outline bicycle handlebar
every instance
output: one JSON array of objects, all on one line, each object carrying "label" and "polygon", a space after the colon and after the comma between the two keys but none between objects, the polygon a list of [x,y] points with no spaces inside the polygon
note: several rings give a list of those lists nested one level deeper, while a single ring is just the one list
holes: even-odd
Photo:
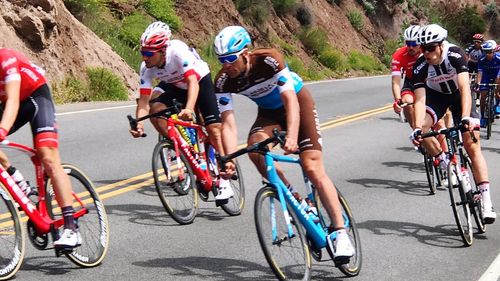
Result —
[{"label": "bicycle handlebar", "polygon": [[279,131],[275,128],[273,131],[273,136],[265,140],[246,147],[239,150],[230,154],[224,156],[216,155],[216,158],[218,162],[220,167],[224,170],[225,164],[232,159],[247,153],[253,152],[257,152],[266,153],[269,149],[266,145],[276,142],[281,143],[279,144],[284,145],[285,141],[286,131]]},{"label": "bicycle handlebar", "polygon": [[[445,135],[449,135],[450,133],[456,131],[465,132],[469,131],[462,125],[457,125],[459,126],[456,126],[448,128],[444,128],[437,131],[432,131],[425,133],[420,136],[423,138],[434,137],[441,134]],[[473,141],[476,142],[478,141],[473,133],[474,132],[470,132],[471,136]],[[479,128],[474,128],[475,131],[479,131]]]},{"label": "bicycle handlebar", "polygon": [[[173,105],[155,113],[149,114],[142,117],[136,119],[134,118],[129,114],[127,117],[129,121],[130,128],[133,130],[137,131],[137,128],[138,122],[151,118],[158,117],[165,117],[167,118],[174,114],[178,114],[181,111],[182,103],[176,101],[176,99],[172,100]],[[146,137],[148,135],[144,133],[140,136],[142,137]]]}]

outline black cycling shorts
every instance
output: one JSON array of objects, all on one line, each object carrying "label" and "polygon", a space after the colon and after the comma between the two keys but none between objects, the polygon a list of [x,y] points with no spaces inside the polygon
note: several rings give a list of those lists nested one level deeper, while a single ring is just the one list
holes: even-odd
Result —
[{"label": "black cycling shorts", "polygon": [[[213,84],[210,73],[209,73],[199,81],[199,92],[195,107],[195,111],[201,113],[201,122],[204,126],[215,123],[221,123],[221,119]],[[162,94],[156,98],[151,100],[150,102],[160,102],[168,106],[172,106],[172,100],[176,98],[176,101],[182,103],[185,107],[187,100],[187,90],[178,88],[172,84],[162,81],[155,87],[154,91],[160,91]]]},{"label": "black cycling shorts", "polygon": [[[459,90],[458,90],[452,94],[444,94],[436,91],[427,87],[426,88],[426,110],[434,119],[433,126],[443,117],[449,107],[452,114],[454,123],[458,125],[461,120],[462,113],[461,102],[461,96]],[[471,113],[471,118],[479,118],[478,114],[475,108],[475,103],[471,102],[472,106]]]}]

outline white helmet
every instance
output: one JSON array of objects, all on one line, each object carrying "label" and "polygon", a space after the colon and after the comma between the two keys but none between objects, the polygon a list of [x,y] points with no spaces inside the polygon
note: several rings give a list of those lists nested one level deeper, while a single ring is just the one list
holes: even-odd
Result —
[{"label": "white helmet", "polygon": [[140,41],[142,47],[154,49],[159,49],[167,45],[168,41],[170,40],[171,32],[170,28],[167,24],[160,21],[156,21],[158,22],[154,22],[148,26],[142,35]]},{"label": "white helmet", "polygon": [[420,27],[419,25],[410,25],[404,32],[404,40],[407,41],[417,41],[419,33]]},{"label": "white helmet", "polygon": [[482,50],[487,51],[492,51],[496,49],[497,45],[495,41],[493,40],[489,40],[485,41],[482,45],[481,44]]},{"label": "white helmet", "polygon": [[228,26],[221,31],[215,38],[214,45],[216,54],[219,56],[229,54],[240,52],[242,50],[252,43],[249,33],[243,27],[239,26]]},{"label": "white helmet", "polygon": [[436,24],[431,24],[421,28],[419,32],[417,43],[421,45],[425,45],[433,43],[440,43],[444,41],[447,37],[448,32],[447,31],[447,30]]}]

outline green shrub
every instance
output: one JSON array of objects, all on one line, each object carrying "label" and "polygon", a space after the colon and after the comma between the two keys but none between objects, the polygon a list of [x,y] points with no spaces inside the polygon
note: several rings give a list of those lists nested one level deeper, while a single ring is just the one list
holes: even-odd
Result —
[{"label": "green shrub", "polygon": [[309,26],[311,25],[313,21],[313,17],[309,9],[305,5],[301,5],[297,10],[296,17],[300,24],[304,26]]},{"label": "green shrub", "polygon": [[347,61],[350,69],[357,70],[361,70],[369,72],[373,71],[382,70],[383,68],[381,64],[373,57],[372,56],[363,54],[357,51],[351,51],[348,56]]},{"label": "green shrub", "polygon": [[269,16],[269,9],[267,0],[234,0],[235,6],[242,16],[248,20],[255,22],[257,25],[261,26],[266,23]]},{"label": "green shrub", "polygon": [[457,40],[462,44],[466,44],[470,42],[470,38],[476,33],[483,33],[486,29],[486,23],[482,17],[479,14],[476,8],[468,5],[465,8],[460,10],[455,14],[445,18],[445,26],[448,30],[450,36],[451,36]]},{"label": "green shrub", "polygon": [[492,1],[484,6],[485,13],[490,19],[494,19],[499,16],[499,9],[497,5],[494,1]]},{"label": "green shrub", "polygon": [[80,21],[83,22],[88,15],[93,15],[99,13],[103,6],[101,5],[99,0],[65,0],[63,1],[65,6],[72,15]]},{"label": "green shrub", "polygon": [[85,82],[80,80],[72,75],[67,75],[62,81],[53,83],[52,86],[52,90],[54,101],[57,104],[71,103],[88,101],[88,93],[87,88]]},{"label": "green shrub", "polygon": [[128,100],[128,93],[127,89],[124,85],[120,77],[119,77],[109,70],[105,68],[99,67],[88,67],[86,71],[89,81],[88,85],[88,89],[90,100],[95,101],[109,101]]},{"label": "green shrub", "polygon": [[124,18],[122,24],[120,31],[121,38],[130,46],[133,48],[139,44],[140,38],[142,34],[146,28],[150,23],[150,21],[144,14],[136,12]]},{"label": "green shrub", "polygon": [[284,15],[288,14],[295,13],[298,7],[298,5],[297,0],[271,0],[273,7],[278,15]]},{"label": "green shrub", "polygon": [[390,66],[392,59],[392,54],[398,49],[400,45],[400,41],[396,39],[389,39],[384,42],[384,49],[385,51],[382,59],[382,63],[388,67]]},{"label": "green shrub", "polygon": [[211,71],[212,78],[215,78],[215,76],[219,71],[222,67],[222,66],[218,60],[217,56],[215,52],[213,42],[212,40],[213,36],[210,36],[208,41],[204,42],[201,46],[199,52],[200,57],[208,64]]},{"label": "green shrub", "polygon": [[351,24],[357,31],[361,31],[363,29],[364,25],[363,17],[361,13],[357,10],[349,10],[347,14],[348,19]]},{"label": "green shrub", "polygon": [[328,47],[318,56],[319,62],[330,69],[336,71],[341,71],[345,70],[345,58],[343,54],[337,49],[330,47]]},{"label": "green shrub", "polygon": [[177,31],[181,29],[182,25],[181,19],[177,15],[174,8],[175,1],[171,0],[144,0],[143,5],[147,12],[155,18],[166,23],[173,29]]},{"label": "green shrub", "polygon": [[324,30],[318,27],[310,28],[305,29],[300,33],[299,37],[302,43],[308,51],[316,55],[320,55],[326,48],[329,41],[327,34]]}]

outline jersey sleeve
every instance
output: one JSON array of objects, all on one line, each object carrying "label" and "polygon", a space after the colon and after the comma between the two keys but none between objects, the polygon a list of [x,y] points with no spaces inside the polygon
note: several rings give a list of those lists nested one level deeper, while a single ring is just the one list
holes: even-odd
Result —
[{"label": "jersey sleeve", "polygon": [[428,66],[425,61],[425,59],[423,56],[418,59],[417,60],[413,68],[413,77],[414,89],[422,88],[425,87],[425,80],[427,76],[427,72]]},{"label": "jersey sleeve", "polygon": [[227,74],[228,73],[219,72],[216,76],[214,84],[214,89],[220,113],[221,113],[228,110],[233,110],[233,103],[232,94],[226,89],[225,84],[228,78],[229,78]]},{"label": "jersey sleeve", "polygon": [[395,52],[392,57],[391,66],[391,75],[394,76],[401,76],[401,71],[402,67],[401,65],[401,61],[398,54],[399,54],[399,52]]},{"label": "jersey sleeve", "polygon": [[15,55],[8,52],[4,52],[0,57],[0,69],[1,77],[3,77],[3,82],[7,84],[8,83],[12,81],[21,81],[21,76],[20,72],[19,61]]},{"label": "jersey sleeve", "polygon": [[153,86],[153,78],[147,68],[144,62],[141,63],[140,72],[140,95],[151,95]]},{"label": "jersey sleeve", "polygon": [[274,73],[274,76],[277,82],[277,86],[280,94],[286,91],[295,89],[294,85],[294,81],[290,71],[284,60],[283,56],[276,50],[272,49],[270,53],[264,58],[264,62],[267,66],[271,68]]},{"label": "jersey sleeve", "polygon": [[201,78],[199,74],[196,70],[196,64],[199,58],[194,54],[190,48],[186,46],[185,48],[176,48],[175,51],[174,56],[175,64],[179,65],[182,70],[183,75],[184,79],[192,75],[196,75],[197,81]]},{"label": "jersey sleeve", "polygon": [[452,66],[456,69],[457,73],[468,72],[468,66],[465,51],[459,47],[453,46],[449,48],[448,53],[448,57],[450,62]]}]

